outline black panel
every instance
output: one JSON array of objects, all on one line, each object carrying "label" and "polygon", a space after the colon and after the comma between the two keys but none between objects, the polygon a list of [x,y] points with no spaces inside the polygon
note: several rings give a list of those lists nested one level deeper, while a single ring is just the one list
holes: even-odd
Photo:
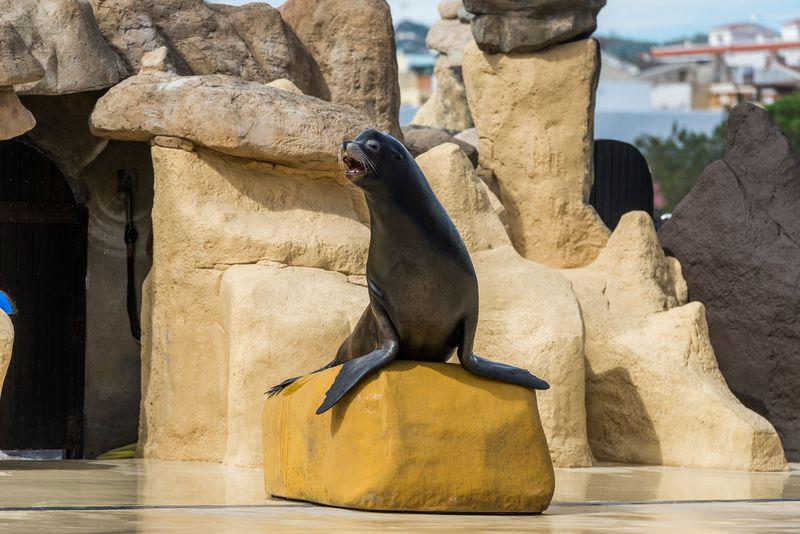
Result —
[{"label": "black panel", "polygon": [[0,142],[0,287],[16,301],[18,312],[11,318],[15,328],[13,355],[0,400],[0,449],[65,449],[69,457],[80,457],[82,446],[85,334],[85,294],[87,215],[85,208],[77,205],[65,180],[55,166],[33,149],[13,141]]}]

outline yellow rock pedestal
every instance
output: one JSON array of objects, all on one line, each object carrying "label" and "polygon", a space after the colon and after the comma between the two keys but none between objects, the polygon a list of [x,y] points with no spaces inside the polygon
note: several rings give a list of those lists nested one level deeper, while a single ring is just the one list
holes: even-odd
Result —
[{"label": "yellow rock pedestal", "polygon": [[391,511],[532,513],[545,511],[554,493],[554,471],[539,417],[535,393],[520,387],[480,378],[453,364],[396,361],[366,381],[325,414],[314,415],[340,368],[305,377],[265,403],[263,422],[265,488],[269,495],[350,508]]}]

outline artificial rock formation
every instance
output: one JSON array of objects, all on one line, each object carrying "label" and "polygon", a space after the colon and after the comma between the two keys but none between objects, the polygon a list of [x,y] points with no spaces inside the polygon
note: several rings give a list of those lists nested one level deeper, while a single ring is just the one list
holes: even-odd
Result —
[{"label": "artificial rock formation", "polygon": [[332,360],[339,345],[348,336],[368,301],[367,289],[357,279],[338,272],[317,268],[286,266],[280,263],[261,262],[253,265],[234,265],[222,273],[219,296],[223,312],[221,321],[228,338],[228,364],[227,441],[224,460],[228,464],[248,466],[259,465],[262,459],[261,408],[266,388],[292,376],[300,376]]},{"label": "artificial rock formation", "polygon": [[658,242],[650,216],[642,211],[625,214],[602,252],[592,264],[584,268],[562,271],[571,281],[580,303],[585,331],[587,423],[590,444],[596,458],[603,461],[754,470],[783,470],[786,463],[778,435],[770,423],[741,404],[729,390],[717,364],[709,339],[703,305],[696,303],[686,304],[687,290],[677,260],[665,256]]},{"label": "artificial rock formation", "polygon": [[52,0],[45,2],[21,2],[17,0],[0,0],[0,22],[8,22],[14,26],[28,49],[46,71],[44,77],[39,80],[20,85],[17,89],[22,94],[53,95],[95,90],[110,87],[122,79],[128,73],[123,63],[107,44],[99,30],[90,6],[87,2],[75,0]]},{"label": "artificial rock formation", "polygon": [[436,88],[429,98],[418,110],[411,122],[414,125],[425,126],[444,129],[455,132],[472,127],[473,121],[467,101],[466,91],[464,85],[461,67],[450,67],[442,66],[438,60],[434,70],[437,82]]},{"label": "artificial rock formation", "polygon": [[11,360],[14,336],[14,329],[10,317],[0,310],[0,396],[2,393],[3,383]]},{"label": "artificial rock formation", "polygon": [[365,116],[348,107],[334,104],[309,96],[295,94],[278,88],[227,76],[192,76],[180,77],[167,74],[148,74],[132,77],[117,85],[98,101],[91,118],[92,131],[95,135],[130,141],[148,141],[157,135],[179,137],[229,155],[293,166],[338,168],[336,161],[341,140],[355,135],[370,124]]},{"label": "artificial rock formation", "polygon": [[463,9],[463,0],[441,0],[438,5],[438,11],[442,19],[446,20],[450,20],[457,19],[458,17],[459,10]]},{"label": "artificial rock formation", "polygon": [[471,23],[473,35],[480,49],[490,54],[503,53],[525,53],[534,52],[563,43],[587,38],[594,32],[597,26],[596,18],[599,11],[605,4],[607,0],[527,0],[511,2],[504,0],[463,0],[466,10],[475,15]]},{"label": "artificial rock formation", "polygon": [[282,78],[290,79],[306,93],[324,98],[328,95],[314,62],[306,49],[276,9],[264,3],[253,3],[242,6],[207,4],[201,0],[93,0],[95,14],[101,31],[114,49],[124,60],[130,74],[140,71],[142,56],[161,47],[166,47],[169,61],[180,75],[225,74],[263,83]]},{"label": "artificial rock formation", "polygon": [[473,166],[478,165],[478,152],[477,147],[456,139],[445,131],[437,128],[410,125],[402,128],[404,137],[404,144],[415,158],[435,147],[447,143],[455,143],[466,154]]},{"label": "artificial rock formation", "polygon": [[588,201],[592,183],[592,167],[594,96],[598,71],[598,49],[595,40],[584,40],[537,53],[514,56],[485,54],[472,42],[465,51],[464,72],[470,106],[480,139],[480,164],[494,173],[500,190],[500,197],[507,210],[513,244],[523,256],[552,267],[576,267],[588,264],[596,257],[608,238],[608,231]]},{"label": "artificial rock formation", "polygon": [[139,447],[145,457],[220,461],[256,466],[260,458],[257,420],[265,390],[291,373],[318,367],[330,360],[349,327],[349,313],[355,320],[364,304],[366,289],[350,282],[346,275],[364,273],[369,231],[362,222],[361,201],[340,174],[316,170],[299,170],[226,156],[210,150],[152,147],[155,182],[153,263],[143,301],[142,407]]},{"label": "artificial rock formation", "polygon": [[684,265],[690,299],[705,304],[711,341],[727,383],[742,402],[771,421],[781,436],[789,460],[800,460],[800,307],[800,218],[800,159],[767,112],[751,104],[741,104],[729,116],[727,145],[724,158],[707,167],[692,191],[676,208],[671,219],[659,231],[660,243]]},{"label": "artificial rock formation", "polygon": [[523,258],[515,251],[491,201],[491,194],[475,173],[468,159],[455,144],[443,144],[420,156],[417,161],[463,238],[471,254],[478,278],[480,294],[479,322],[475,343],[476,352],[488,358],[525,368],[550,382],[552,389],[538,393],[539,410],[555,465],[563,467],[589,466],[593,463],[587,440],[584,401],[583,328],[580,309],[568,281],[558,273]]},{"label": "artificial rock formation", "polygon": [[385,0],[350,0],[343,2],[336,0],[289,0],[278,8],[283,18],[306,46],[317,65],[329,92],[329,100],[335,103],[348,105],[363,112],[380,128],[399,138],[402,134],[399,127],[400,95],[394,37],[390,9]]},{"label": "artificial rock formation", "polygon": [[264,478],[267,493],[276,496],[358,509],[433,512],[538,513],[547,508],[554,493],[555,477],[537,412],[537,392],[475,376],[456,365],[399,361],[390,364],[358,386],[357,390],[322,416],[313,414],[339,370],[333,368],[297,381],[279,395],[266,401],[264,409]]},{"label": "artificial rock formation", "polygon": [[32,129],[36,122],[32,114],[20,103],[13,86],[33,82],[40,79],[44,76],[44,71],[39,63],[28,50],[24,42],[11,24],[0,21],[0,140],[10,139],[20,135]]},{"label": "artificial rock formation", "polygon": [[[469,24],[461,22],[456,16],[450,16],[454,7],[454,2],[446,0],[440,4],[440,9],[443,13],[443,19],[435,23],[430,29],[426,38],[426,45],[431,49],[436,50],[439,54],[434,70],[437,84],[434,92],[418,111],[411,124],[439,128],[454,131],[459,131],[472,127],[473,122],[467,101],[462,72],[463,50],[472,39]],[[461,6],[455,9],[456,14]]]}]

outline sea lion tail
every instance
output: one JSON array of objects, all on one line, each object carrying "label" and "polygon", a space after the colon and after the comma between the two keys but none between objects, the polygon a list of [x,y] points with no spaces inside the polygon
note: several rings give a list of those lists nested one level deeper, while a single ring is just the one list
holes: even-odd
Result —
[{"label": "sea lion tail", "polygon": [[462,366],[474,374],[488,378],[519,385],[530,389],[539,390],[546,390],[550,387],[548,383],[532,374],[528,370],[501,363],[487,360],[472,353],[461,360]]}]

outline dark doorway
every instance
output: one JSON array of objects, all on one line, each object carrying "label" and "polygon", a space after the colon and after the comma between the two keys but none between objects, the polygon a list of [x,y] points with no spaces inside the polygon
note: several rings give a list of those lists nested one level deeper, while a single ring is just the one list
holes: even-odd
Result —
[{"label": "dark doorway", "polygon": [[608,228],[613,231],[624,213],[637,210],[644,211],[654,218],[654,194],[652,177],[646,160],[636,147],[624,142],[613,140],[597,140],[594,144],[594,182],[589,201]]},{"label": "dark doorway", "polygon": [[15,328],[15,336],[12,357],[0,400],[0,450],[63,450],[67,458],[79,458],[82,453],[85,335],[85,296],[87,217],[86,209],[76,204],[71,190],[64,177],[51,162],[32,148],[14,141],[2,141],[0,145],[0,288],[10,294],[17,304],[17,314],[11,317]]}]

